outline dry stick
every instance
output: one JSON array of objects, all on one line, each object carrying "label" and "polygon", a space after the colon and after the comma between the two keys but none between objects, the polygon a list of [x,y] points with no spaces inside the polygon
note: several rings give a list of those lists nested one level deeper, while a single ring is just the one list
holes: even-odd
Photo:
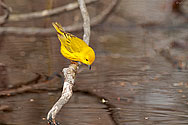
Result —
[{"label": "dry stick", "polygon": [[[67,5],[58,7],[50,10],[44,10],[37,12],[28,13],[24,14],[11,14],[8,20],[9,21],[20,21],[34,19],[38,18],[42,18],[55,15],[63,12],[70,11],[71,11],[79,7],[78,3],[76,2],[68,4]],[[87,0],[85,1],[87,5],[88,4],[98,1],[96,0]]]},{"label": "dry stick", "polygon": [[[9,33],[7,34],[19,35],[23,36],[24,35],[49,35],[47,36],[51,35],[55,35],[56,33],[53,28],[44,28],[28,27],[24,28],[18,27],[0,27],[0,35],[4,33],[4,34]],[[97,24],[101,23],[112,10],[115,6],[116,5],[118,0],[113,0],[109,3],[111,4],[103,11],[98,15],[95,17],[91,18],[91,26],[97,25]],[[70,32],[81,30],[83,28],[81,23],[76,23],[78,24],[70,25],[72,26],[63,27],[65,31]]]},{"label": "dry stick", "polygon": [[[70,99],[73,93],[72,88],[74,84],[76,74],[79,67],[77,64],[70,64],[68,68],[64,68],[63,70],[65,78],[62,94],[60,98],[54,105],[50,111],[48,112],[47,119],[50,124],[51,124],[51,122],[56,125],[55,118],[57,114],[61,109],[63,105],[67,103]],[[84,22],[84,26],[83,24],[84,30],[84,35],[83,35],[85,42],[87,42],[89,45],[90,29],[90,25],[89,17],[86,6],[84,0],[78,0],[78,1],[82,15]],[[51,120],[53,121],[50,121]]]},{"label": "dry stick", "polygon": [[68,68],[64,68],[62,72],[64,72],[64,76],[65,78],[63,86],[63,88],[61,96],[58,101],[54,104],[50,111],[48,112],[47,117],[48,122],[52,123],[50,122],[52,122],[56,125],[55,118],[57,114],[61,109],[63,105],[67,103],[71,97],[73,92],[72,91],[72,87],[73,87],[76,74],[76,73],[78,69],[78,65],[74,64],[70,64]]}]

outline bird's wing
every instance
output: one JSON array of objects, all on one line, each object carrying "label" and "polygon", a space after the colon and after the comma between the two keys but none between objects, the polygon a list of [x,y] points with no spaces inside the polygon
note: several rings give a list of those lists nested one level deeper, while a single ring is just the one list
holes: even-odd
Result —
[{"label": "bird's wing", "polygon": [[53,22],[52,24],[54,28],[55,28],[58,33],[64,32],[64,30],[62,26],[58,23],[57,22]]},{"label": "bird's wing", "polygon": [[82,51],[83,48],[87,46],[87,44],[82,40],[71,34],[64,32],[63,31],[60,35],[58,32],[58,37],[60,41],[61,41],[63,46],[70,52],[72,53],[74,52],[78,52],[78,53]]},{"label": "bird's wing", "polygon": [[59,23],[55,22],[56,23],[52,23],[52,24],[56,30],[58,34],[58,37],[62,44],[70,53],[77,52],[79,53],[83,48],[87,46],[87,45],[84,41],[69,33],[66,33],[63,29],[61,25]]}]

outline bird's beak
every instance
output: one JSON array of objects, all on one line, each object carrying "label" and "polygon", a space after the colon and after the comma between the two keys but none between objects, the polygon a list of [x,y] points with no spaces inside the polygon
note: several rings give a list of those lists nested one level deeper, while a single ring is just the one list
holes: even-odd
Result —
[{"label": "bird's beak", "polygon": [[88,67],[91,71],[91,65],[88,65]]}]

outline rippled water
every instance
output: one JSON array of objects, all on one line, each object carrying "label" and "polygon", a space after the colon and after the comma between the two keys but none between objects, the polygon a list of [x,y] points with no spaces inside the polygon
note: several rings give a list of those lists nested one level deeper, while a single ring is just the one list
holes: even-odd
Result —
[{"label": "rippled water", "polygon": [[[181,71],[175,68],[161,56],[154,53],[151,47],[152,38],[146,39],[143,32],[139,29],[135,29],[125,32],[112,32],[109,36],[109,33],[98,32],[95,35],[99,37],[99,41],[94,39],[95,43],[91,43],[97,53],[96,60],[93,66],[93,70],[89,71],[86,67],[82,66],[80,70],[83,70],[77,75],[75,90],[86,91],[98,96],[106,98],[108,100],[107,105],[101,104],[99,99],[91,96],[79,93],[75,93],[71,100],[60,112],[57,116],[57,120],[65,124],[71,125],[75,124],[106,125],[114,124],[114,120],[117,124],[124,125],[149,125],[153,124],[164,125],[179,125],[188,124],[188,118],[187,81],[187,70]],[[13,124],[17,125],[34,124],[46,124],[45,116],[60,95],[60,92],[52,93],[29,93],[1,99],[0,103],[3,104],[9,105],[13,108],[13,112],[0,112],[0,124]],[[58,53],[59,44],[52,46],[54,52],[51,53],[50,58],[53,59],[49,64],[49,58],[43,50],[35,48],[30,48],[31,44],[35,46],[36,42],[30,43],[19,42],[14,48],[11,43],[6,42],[3,46],[13,47],[13,50],[7,49],[2,50],[1,57],[1,61],[10,66],[7,68],[16,68],[20,70],[24,70],[34,72],[39,67],[38,72],[48,74],[48,70],[44,68],[49,66],[51,71],[59,71],[63,65],[64,68],[69,63],[62,63],[65,59]],[[24,52],[22,57],[18,56],[14,58],[14,52],[20,52]],[[7,59],[11,59],[11,63],[6,63]],[[36,43],[36,46],[41,46],[45,43],[40,44]],[[57,42],[56,38],[50,38],[49,41],[53,39]],[[42,62],[43,58],[48,63]],[[41,59],[41,64],[37,61]],[[183,83],[179,85],[180,81]],[[36,65],[35,69],[32,68]],[[18,49],[19,46],[22,49]]]},{"label": "rippled water", "polygon": [[[151,41],[149,40],[155,39],[148,36],[147,35],[148,39],[143,38],[143,33],[138,30],[135,32],[135,30],[124,33],[121,32],[112,34],[115,36],[116,40],[114,42],[112,36],[105,36],[104,33],[102,37],[107,37],[102,44],[101,50],[105,50],[105,54],[100,54],[99,52],[99,57],[96,63],[96,76],[93,78],[94,80],[87,84],[88,80],[83,80],[87,74],[83,74],[82,78],[79,82],[78,88],[83,88],[88,91],[95,93],[100,96],[101,95],[109,100],[109,104],[113,105],[112,111],[113,113],[113,117],[118,124],[123,125],[149,125],[153,124],[166,125],[188,124],[188,113],[187,109],[188,103],[187,96],[187,76],[188,70],[179,70],[173,67],[167,60],[156,53],[154,54],[152,49]],[[84,87],[84,84],[90,86],[88,87]]]},{"label": "rippled water", "polygon": [[[60,95],[60,93],[55,92],[57,93],[49,93],[31,94],[19,95],[14,97],[6,98],[0,101],[1,104],[7,104],[14,109],[13,110],[12,112],[8,112],[0,113],[1,118],[0,119],[0,124],[3,125],[26,125],[24,124],[33,125],[42,125],[47,124],[46,117],[48,111],[56,100],[57,100]],[[72,125],[79,124],[77,125],[89,124],[93,125],[97,124],[106,125],[113,125],[113,122],[110,116],[110,113],[107,108],[108,107],[103,104],[101,104],[99,99],[82,93],[74,93],[74,94],[70,101],[57,116],[57,120],[61,122],[63,124]]]},{"label": "rippled water", "polygon": [[[187,80],[188,70],[179,70],[174,67],[163,57],[162,57],[154,51],[153,44],[162,44],[160,39],[165,40],[173,38],[169,32],[160,30],[154,32],[151,30],[146,31],[140,28],[131,28],[124,27],[124,31],[112,27],[108,29],[104,28],[102,32],[96,28],[93,34],[91,45],[96,52],[96,60],[91,71],[87,69],[87,67],[82,66],[76,80],[75,90],[84,91],[94,94],[92,95],[93,96],[81,93],[75,93],[71,100],[60,112],[57,116],[57,120],[65,124],[70,125],[76,124],[85,125],[108,125],[116,123],[122,125],[179,125],[188,124],[188,96],[187,89],[188,89]],[[59,44],[56,37],[47,38],[23,38],[7,37],[2,44],[2,48],[0,54],[1,62],[7,65],[8,71],[10,74],[15,69],[18,76],[24,76],[25,72],[30,73],[51,74],[55,71],[60,71],[62,68],[67,66],[69,62],[62,57],[59,52]],[[58,92],[49,93],[27,93],[20,95],[5,98],[1,98],[0,104],[10,105],[14,110],[10,112],[0,112],[0,124],[13,125],[37,124],[39,125],[46,124],[45,118],[47,113],[61,94]],[[107,99],[107,105],[101,104],[101,100],[95,97],[96,96]],[[52,43],[49,50],[47,42],[51,42]],[[157,42],[155,36],[160,36]],[[24,42],[28,39],[31,41]]]}]

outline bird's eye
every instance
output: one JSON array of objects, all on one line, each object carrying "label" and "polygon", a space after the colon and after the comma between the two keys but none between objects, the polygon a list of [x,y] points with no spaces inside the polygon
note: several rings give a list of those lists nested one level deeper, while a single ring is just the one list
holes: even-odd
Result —
[{"label": "bird's eye", "polygon": [[88,61],[88,59],[85,60]]}]

